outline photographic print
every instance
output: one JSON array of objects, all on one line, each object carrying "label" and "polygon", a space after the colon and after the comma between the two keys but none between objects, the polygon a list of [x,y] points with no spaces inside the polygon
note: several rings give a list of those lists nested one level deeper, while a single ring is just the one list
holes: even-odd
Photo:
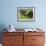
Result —
[{"label": "photographic print", "polygon": [[25,21],[29,22],[28,21],[30,22],[35,20],[35,8],[33,7],[18,7],[17,10],[17,20],[20,21],[27,22]]}]

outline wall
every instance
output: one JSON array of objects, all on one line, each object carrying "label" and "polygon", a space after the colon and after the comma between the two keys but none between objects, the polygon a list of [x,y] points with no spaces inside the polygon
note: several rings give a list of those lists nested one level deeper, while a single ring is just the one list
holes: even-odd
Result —
[{"label": "wall", "polygon": [[[1,8],[0,23],[1,26],[1,24],[6,26],[10,24],[12,24],[17,28],[28,28],[31,27],[29,28],[33,27],[33,28],[41,26],[40,27],[46,28],[46,7],[45,3],[46,5],[46,0],[0,0]],[[18,22],[17,19],[17,7],[35,7],[35,22]]]}]

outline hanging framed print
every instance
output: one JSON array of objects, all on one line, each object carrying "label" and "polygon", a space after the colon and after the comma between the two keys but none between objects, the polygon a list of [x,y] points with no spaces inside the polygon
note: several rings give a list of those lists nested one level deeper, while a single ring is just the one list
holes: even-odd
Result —
[{"label": "hanging framed print", "polygon": [[30,22],[35,21],[35,7],[18,7],[17,10],[17,20],[21,22]]}]

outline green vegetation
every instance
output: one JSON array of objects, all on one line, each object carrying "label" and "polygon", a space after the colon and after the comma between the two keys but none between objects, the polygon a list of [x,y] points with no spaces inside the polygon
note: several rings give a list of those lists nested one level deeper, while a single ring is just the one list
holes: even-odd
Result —
[{"label": "green vegetation", "polygon": [[21,14],[20,19],[32,19],[32,17],[29,18],[28,16],[22,16]]}]

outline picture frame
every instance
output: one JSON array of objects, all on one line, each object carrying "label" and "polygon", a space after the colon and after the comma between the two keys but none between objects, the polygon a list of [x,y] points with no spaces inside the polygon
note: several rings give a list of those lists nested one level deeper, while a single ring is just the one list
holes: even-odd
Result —
[{"label": "picture frame", "polygon": [[18,7],[17,10],[17,21],[22,22],[31,22],[35,21],[35,7]]}]

